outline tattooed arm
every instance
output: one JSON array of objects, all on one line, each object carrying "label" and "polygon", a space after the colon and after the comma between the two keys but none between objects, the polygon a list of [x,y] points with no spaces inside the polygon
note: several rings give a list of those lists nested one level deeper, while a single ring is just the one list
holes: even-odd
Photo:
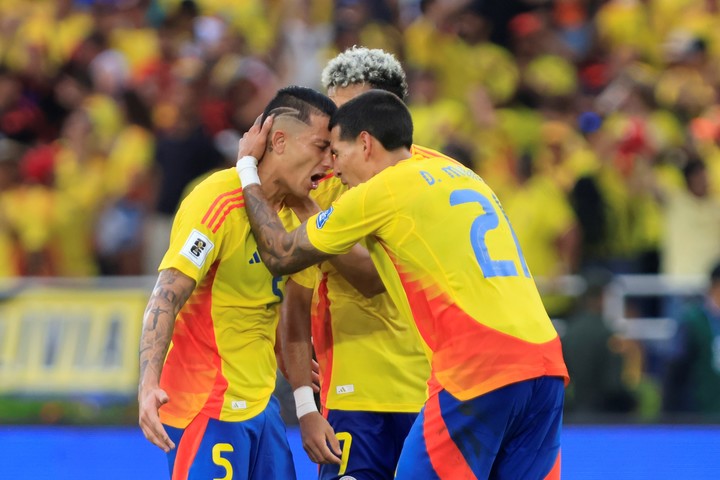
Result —
[{"label": "tattooed arm", "polygon": [[[338,272],[357,290],[366,297],[370,298],[386,291],[385,287],[370,256],[368,250],[359,244],[355,244],[348,253],[332,257],[329,261]],[[285,196],[285,204],[291,208],[301,222],[305,222],[312,216],[321,211],[318,205],[309,197],[301,198],[293,196]]]},{"label": "tattooed arm", "polygon": [[140,377],[138,393],[139,411],[139,424],[146,438],[151,442],[166,452],[175,447],[159,420],[158,409],[170,400],[167,393],[159,387],[160,372],[171,340],[176,316],[195,288],[195,280],[173,268],[161,271],[145,311],[140,346]]},{"label": "tattooed arm", "polygon": [[[295,273],[309,266],[327,259],[332,256],[316,249],[310,244],[304,223],[298,228],[292,232],[287,232],[274,209],[270,206],[259,185],[244,183],[240,174],[246,210],[263,261],[270,272],[274,275],[282,275]],[[249,131],[244,134],[238,145],[238,173],[240,173],[240,163],[246,154],[260,160],[265,150],[268,136],[274,120],[274,115],[269,115],[263,124],[259,124],[259,118]],[[308,199],[302,199],[296,207],[302,205],[306,208],[312,201]],[[309,216],[310,212],[305,213]]]},{"label": "tattooed arm", "polygon": [[309,241],[305,223],[291,232],[286,231],[277,214],[267,201],[259,185],[254,184],[243,188],[243,195],[247,214],[254,234],[256,238],[261,256],[265,265],[273,275],[283,275],[295,273],[307,267],[321,262],[333,256],[315,248]]}]

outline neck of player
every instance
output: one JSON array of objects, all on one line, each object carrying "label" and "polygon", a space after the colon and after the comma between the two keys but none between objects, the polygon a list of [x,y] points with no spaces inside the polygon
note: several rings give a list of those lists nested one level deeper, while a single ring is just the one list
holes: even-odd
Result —
[{"label": "neck of player", "polygon": [[390,151],[382,150],[378,156],[375,165],[376,163],[377,168],[374,174],[378,173],[386,168],[393,166],[402,161],[411,158],[412,155],[410,150],[405,147]]},{"label": "neck of player", "polygon": [[261,189],[268,201],[276,211],[280,210],[283,204],[283,201],[287,193],[289,193],[287,188],[279,175],[279,169],[274,167],[274,162],[261,162],[258,167],[258,173],[261,183]]}]

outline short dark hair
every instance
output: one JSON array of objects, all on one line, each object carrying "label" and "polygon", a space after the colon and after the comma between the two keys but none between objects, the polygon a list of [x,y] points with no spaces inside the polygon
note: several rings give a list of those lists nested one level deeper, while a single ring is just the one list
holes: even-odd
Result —
[{"label": "short dark hair", "polygon": [[330,119],[329,129],[340,126],[340,140],[355,140],[362,131],[366,131],[380,142],[383,147],[389,151],[404,147],[409,149],[412,145],[413,127],[411,116],[406,106],[395,94],[382,90],[370,90],[354,98],[341,106]]},{"label": "short dark hair", "polygon": [[291,116],[309,125],[311,115],[320,115],[330,117],[334,114],[337,108],[333,101],[323,94],[310,88],[298,86],[289,86],[279,90],[275,96],[267,105],[260,120],[264,122],[269,115],[284,115]]}]

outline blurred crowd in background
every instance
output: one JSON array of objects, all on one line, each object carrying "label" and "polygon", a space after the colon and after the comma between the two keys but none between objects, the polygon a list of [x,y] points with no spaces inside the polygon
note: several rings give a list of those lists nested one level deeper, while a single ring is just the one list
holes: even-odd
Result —
[{"label": "blurred crowd in background", "polygon": [[[292,83],[321,89],[320,73],[327,61],[353,44],[395,53],[407,71],[410,91],[408,104],[415,123],[415,143],[445,152],[475,170],[494,188],[513,224],[533,276],[549,279],[599,268],[611,274],[638,273],[708,276],[720,254],[720,0],[51,0],[1,0],[0,13],[0,277],[128,275],[154,274],[167,245],[172,216],[185,193],[208,172],[234,164],[237,139],[249,128],[278,88]],[[610,362],[624,361],[615,371],[613,400],[587,408],[624,411],[637,408],[626,363],[641,354],[591,326]],[[571,315],[571,301],[547,294],[545,302],[551,316]],[[720,345],[717,341],[716,368],[707,375],[720,383]],[[597,313],[597,302],[587,297],[585,314]],[[715,397],[710,410],[720,411],[720,397]]]}]

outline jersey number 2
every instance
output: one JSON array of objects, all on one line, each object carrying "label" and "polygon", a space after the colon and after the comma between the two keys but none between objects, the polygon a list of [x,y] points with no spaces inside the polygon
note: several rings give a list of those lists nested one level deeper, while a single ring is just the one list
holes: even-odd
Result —
[{"label": "jersey number 2", "polygon": [[453,206],[470,203],[479,203],[482,207],[484,212],[473,221],[470,231],[470,240],[478,263],[483,273],[486,278],[496,277],[519,276],[515,262],[511,260],[493,260],[488,250],[485,238],[486,234],[499,226],[499,218],[497,210],[501,212],[507,222],[514,241],[521,266],[525,277],[530,277],[530,273],[523,255],[516,235],[496,197],[493,194],[494,206],[492,201],[475,190],[463,189],[454,191],[450,194],[450,205]]}]

